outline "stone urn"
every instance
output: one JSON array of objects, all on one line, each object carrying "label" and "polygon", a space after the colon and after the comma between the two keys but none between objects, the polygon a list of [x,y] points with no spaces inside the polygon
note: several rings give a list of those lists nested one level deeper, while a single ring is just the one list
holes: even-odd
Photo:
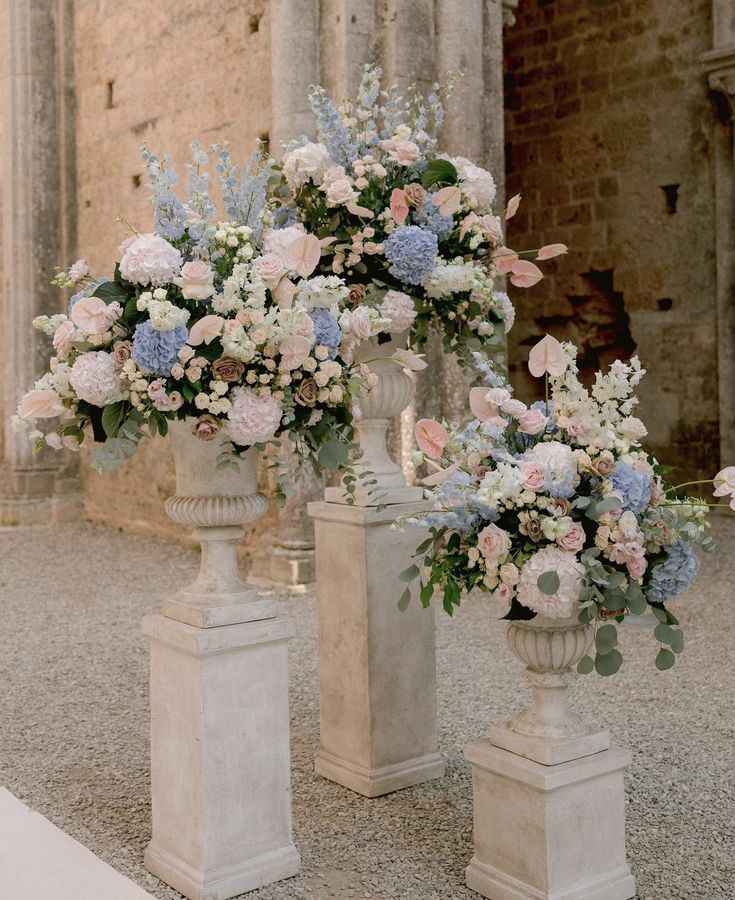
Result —
[{"label": "stone urn", "polygon": [[193,536],[201,547],[200,571],[195,581],[164,601],[164,615],[201,627],[207,627],[261,619],[274,615],[272,602],[258,595],[257,589],[241,578],[235,546],[243,536],[243,525],[261,517],[267,509],[267,500],[257,489],[259,451],[253,448],[238,456],[229,454],[226,465],[222,465],[224,454],[233,447],[222,432],[207,442],[193,434],[194,417],[170,422],[169,427],[176,472],[176,494],[166,500],[165,509],[168,516],[176,522],[193,526]]},{"label": "stone urn", "polygon": [[[359,505],[374,505],[388,503],[411,502],[423,499],[423,489],[407,485],[401,466],[391,458],[387,444],[387,434],[391,419],[400,415],[411,403],[415,390],[414,381],[401,366],[390,358],[394,352],[407,346],[408,332],[392,335],[390,341],[379,343],[376,336],[361,343],[355,353],[355,361],[365,363],[379,381],[359,401],[359,414],[356,418],[359,446],[363,454],[355,470],[357,474],[363,473],[366,482],[374,480],[375,484],[358,487],[354,497]],[[344,488],[327,488],[325,500],[335,502],[345,502]]]},{"label": "stone urn", "polygon": [[580,624],[576,615],[565,619],[553,619],[538,615],[534,619],[509,621],[507,627],[507,641],[512,653],[526,665],[524,675],[533,688],[531,704],[513,719],[490,730],[489,738],[494,745],[546,765],[564,762],[609,748],[609,734],[594,729],[573,712],[569,704],[569,688],[578,676],[574,668],[594,642],[595,623]]}]

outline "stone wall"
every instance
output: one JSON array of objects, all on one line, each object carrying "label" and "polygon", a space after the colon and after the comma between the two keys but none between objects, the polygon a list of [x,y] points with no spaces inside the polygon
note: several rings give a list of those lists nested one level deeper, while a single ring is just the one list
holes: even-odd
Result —
[{"label": "stone wall", "polygon": [[523,193],[521,211],[510,227],[510,246],[533,247],[561,240],[571,251],[549,268],[552,275],[528,292],[513,292],[519,315],[510,346],[511,372],[524,399],[539,387],[524,373],[528,348],[546,331],[579,344],[584,369],[636,351],[649,371],[642,385],[641,415],[649,426],[651,447],[688,478],[713,472],[718,463],[718,436],[714,188],[711,156],[715,116],[699,56],[711,47],[711,0],[521,0],[515,26],[505,31],[507,193]]},{"label": "stone wall", "polygon": [[[82,0],[76,4],[76,49],[78,212],[78,246],[94,273],[110,275],[110,263],[130,229],[115,219],[125,217],[138,231],[152,229],[152,212],[139,152],[144,141],[155,152],[167,152],[182,171],[193,137],[204,143],[230,139],[235,154],[246,158],[257,139],[267,136],[270,119],[270,52],[268,3],[264,0],[181,0],[174,4],[152,4],[143,0]],[[82,465],[86,512],[95,521],[144,533],[181,537],[187,532],[164,515],[162,499],[174,492],[173,468],[167,440],[145,441],[140,453],[120,471],[104,477],[93,471],[85,458]]]}]

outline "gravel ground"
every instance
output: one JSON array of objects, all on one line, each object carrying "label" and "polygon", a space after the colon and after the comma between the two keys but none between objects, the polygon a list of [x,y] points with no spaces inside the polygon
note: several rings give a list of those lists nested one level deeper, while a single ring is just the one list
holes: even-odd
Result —
[{"label": "gravel ground", "polygon": [[[198,561],[194,551],[85,524],[55,528],[0,529],[0,577],[3,605],[0,728],[0,780],[9,790],[161,900],[174,900],[180,896],[142,869],[142,853],[149,836],[149,779],[147,736],[147,650],[140,629],[140,616],[154,609],[166,587],[192,577]],[[291,686],[294,832],[303,860],[303,875],[247,895],[255,900],[274,898],[363,898],[442,900],[478,897],[464,887],[463,870],[471,855],[471,780],[461,746],[522,706],[528,691],[502,639],[502,629],[487,601],[470,599],[452,621],[437,614],[440,740],[449,765],[443,779],[374,800],[365,799],[313,775],[312,759],[319,739],[314,596],[277,596],[281,609],[296,618],[297,635],[291,645]],[[648,628],[627,628],[624,635],[625,666],[613,680],[587,676],[575,692],[588,717],[608,727],[617,743],[633,748],[633,763],[627,776],[629,860],[638,880],[640,899],[735,897],[735,729],[731,710],[735,684],[731,643],[735,636],[730,610],[735,569],[735,521],[717,518],[721,555],[706,558],[697,589],[674,606],[686,630],[687,648],[674,669],[662,674],[653,669],[654,641]]]}]

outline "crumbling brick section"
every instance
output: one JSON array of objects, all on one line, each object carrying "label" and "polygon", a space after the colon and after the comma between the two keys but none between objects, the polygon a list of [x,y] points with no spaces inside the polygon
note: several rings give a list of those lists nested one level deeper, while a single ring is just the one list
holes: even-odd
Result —
[{"label": "crumbling brick section", "polygon": [[570,254],[543,265],[549,277],[527,292],[510,288],[519,318],[510,340],[510,367],[524,399],[539,395],[524,366],[529,348],[545,331],[578,344],[583,373],[637,351],[649,372],[641,386],[641,415],[648,423],[650,447],[678,467],[683,477],[713,471],[718,463],[717,383],[713,185],[711,154],[713,108],[698,56],[711,46],[710,0],[522,0],[515,24],[505,32],[506,148],[507,195],[522,193],[521,211],[509,224],[508,245],[522,250],[562,241],[570,247]]}]

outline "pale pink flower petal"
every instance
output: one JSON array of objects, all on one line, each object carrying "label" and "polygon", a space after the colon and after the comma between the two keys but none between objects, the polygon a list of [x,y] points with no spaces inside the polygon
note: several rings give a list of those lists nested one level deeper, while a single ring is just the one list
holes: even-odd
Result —
[{"label": "pale pink flower petal", "polygon": [[507,247],[500,247],[495,252],[492,258],[495,269],[498,275],[503,275],[511,272],[513,267],[518,260],[518,254]]},{"label": "pale pink flower petal", "polygon": [[461,189],[457,186],[449,186],[441,189],[431,196],[431,202],[438,207],[439,211],[442,216],[451,216],[459,210],[461,201]]},{"label": "pale pink flower petal", "polygon": [[374,213],[368,209],[357,205],[355,201],[349,201],[346,205],[347,210],[352,214],[364,218],[372,219],[374,217]]},{"label": "pale pink flower petal", "polygon": [[337,241],[337,238],[333,236],[329,236],[321,239],[319,241],[321,248],[329,246]]},{"label": "pale pink flower petal", "polygon": [[521,196],[519,193],[511,198],[508,202],[505,213],[505,219],[506,221],[512,218],[516,213],[519,207]]},{"label": "pale pink flower petal", "polygon": [[404,367],[413,371],[422,371],[428,367],[426,361],[417,354],[407,349],[399,349],[393,352],[392,359]]},{"label": "pale pink flower petal", "polygon": [[714,481],[715,487],[714,496],[724,496],[730,494],[735,494],[735,466],[730,466],[723,469],[715,476]]},{"label": "pale pink flower petal", "polygon": [[458,471],[460,465],[458,461],[445,468],[441,468],[437,471],[423,479],[422,484],[428,487],[432,487],[440,484],[446,481],[450,476]]},{"label": "pale pink flower petal", "polygon": [[555,243],[557,244],[546,245],[539,249],[537,257],[538,260],[545,260],[550,259],[568,252],[568,247],[562,243]]},{"label": "pale pink flower petal", "polygon": [[18,408],[18,413],[22,419],[33,418],[52,418],[63,414],[65,409],[58,394],[54,390],[45,389],[43,390],[34,390],[26,394],[22,399]]},{"label": "pale pink flower petal", "polygon": [[303,278],[308,277],[318,265],[321,254],[321,247],[319,239],[315,235],[305,234],[298,237],[287,245],[284,250],[284,262],[288,269],[296,272]]},{"label": "pale pink flower petal", "polygon": [[512,274],[510,282],[517,287],[526,288],[534,285],[543,278],[543,273],[533,262],[526,260],[518,260],[512,264],[511,269]]},{"label": "pale pink flower petal", "polygon": [[405,191],[399,188],[394,188],[391,194],[390,201],[390,206],[391,214],[396,224],[403,225],[408,217],[409,207],[406,198]]},{"label": "pale pink flower petal", "polygon": [[540,377],[546,373],[552,376],[557,377],[563,374],[567,367],[567,361],[562,346],[559,341],[547,334],[532,349],[529,355],[528,369],[534,377]]},{"label": "pale pink flower petal", "polygon": [[487,399],[488,389],[483,387],[475,387],[470,389],[469,399],[469,403],[471,411],[476,418],[481,421],[487,421],[497,416],[499,411],[497,405]]},{"label": "pale pink flower petal", "polygon": [[195,323],[190,330],[187,342],[190,346],[197,346],[203,343],[209,344],[222,333],[225,322],[223,317],[215,315],[207,315]]},{"label": "pale pink flower petal", "polygon": [[271,290],[272,295],[278,305],[282,309],[288,309],[292,307],[294,295],[296,294],[297,290],[296,286],[289,279],[284,277],[279,282],[276,287]]},{"label": "pale pink flower petal", "polygon": [[478,216],[474,213],[469,213],[462,221],[460,229],[460,240],[463,240],[465,236],[470,229],[478,220]]},{"label": "pale pink flower petal", "polygon": [[414,431],[417,443],[421,451],[428,457],[432,459],[437,459],[441,457],[445,446],[448,440],[448,433],[445,427],[440,423],[435,420],[429,419],[421,419],[416,423]]}]

